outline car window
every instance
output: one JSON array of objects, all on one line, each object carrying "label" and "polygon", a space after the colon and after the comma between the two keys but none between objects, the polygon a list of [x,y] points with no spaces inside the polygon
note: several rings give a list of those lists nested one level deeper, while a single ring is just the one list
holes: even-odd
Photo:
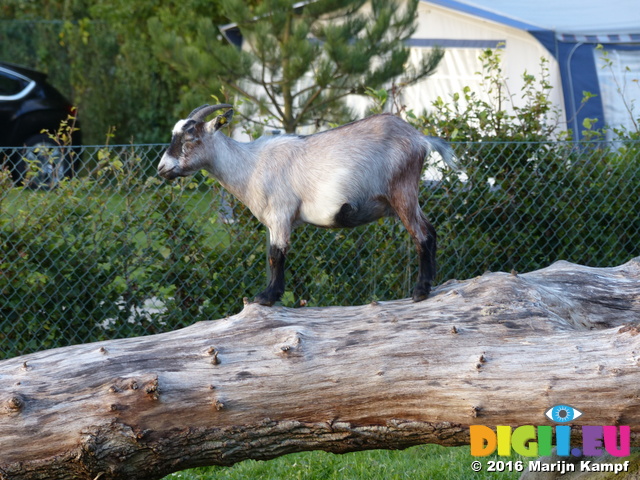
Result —
[{"label": "car window", "polygon": [[35,86],[36,83],[24,77],[16,75],[7,70],[0,68],[0,101],[5,100],[17,100],[23,97]]}]

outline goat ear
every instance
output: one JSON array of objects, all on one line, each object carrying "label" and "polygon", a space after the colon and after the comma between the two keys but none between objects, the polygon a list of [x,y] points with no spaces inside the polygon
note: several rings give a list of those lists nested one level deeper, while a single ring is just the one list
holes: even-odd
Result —
[{"label": "goat ear", "polygon": [[213,129],[215,131],[219,130],[222,126],[226,125],[231,122],[234,113],[233,109],[229,109],[228,111],[221,115],[217,116],[215,120],[212,122],[214,122]]}]

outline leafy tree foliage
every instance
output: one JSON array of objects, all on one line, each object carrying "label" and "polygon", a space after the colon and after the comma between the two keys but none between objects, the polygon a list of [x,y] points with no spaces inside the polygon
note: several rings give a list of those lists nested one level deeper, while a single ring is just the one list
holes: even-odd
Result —
[{"label": "leafy tree foliage", "polygon": [[111,141],[117,143],[166,141],[172,124],[181,112],[180,100],[184,93],[191,91],[190,84],[154,53],[153,39],[148,32],[149,19],[160,18],[163,29],[166,22],[179,34],[185,36],[194,30],[193,19],[208,16],[214,22],[225,22],[224,18],[217,14],[220,8],[214,4],[201,0],[187,0],[183,2],[158,2],[154,0],[142,0],[134,2],[126,0],[41,0],[6,0],[0,7],[3,18],[11,20],[0,23],[0,57],[49,73],[49,80],[78,106],[84,141],[88,144],[103,144],[106,132],[116,131]]},{"label": "leafy tree foliage", "polygon": [[411,0],[404,6],[393,0],[323,0],[301,4],[291,0],[268,0],[253,4],[244,0],[228,0],[221,4],[223,14],[237,27],[244,41],[242,50],[231,44],[218,44],[214,39],[221,34],[210,19],[200,19],[190,35],[184,36],[162,30],[159,18],[150,23],[150,30],[166,59],[195,83],[198,78],[211,93],[217,81],[229,90],[246,98],[259,109],[259,114],[271,117],[288,132],[293,132],[301,125],[345,120],[353,116],[346,111],[342,100],[349,94],[365,94],[366,87],[379,88],[398,78],[404,83],[411,83],[424,78],[434,71],[443,54],[442,49],[436,49],[416,68],[407,67],[409,49],[404,43],[414,31],[418,0]]},{"label": "leafy tree foliage", "polygon": [[[222,88],[248,98],[261,115],[271,117],[291,133],[300,125],[354,119],[341,102],[347,94],[364,94],[366,87],[381,88],[393,80],[411,83],[433,72],[443,52],[437,48],[419,67],[407,69],[409,50],[404,43],[414,30],[418,0],[411,0],[401,7],[397,0],[321,0],[296,7],[293,0],[193,0],[161,2],[146,0],[131,2],[127,0],[45,0],[41,2],[8,0],[0,7],[5,17],[13,19],[0,27],[0,56],[48,72],[52,82],[78,105],[86,144],[103,143],[105,133],[115,126],[115,143],[164,141],[173,121],[213,95],[220,96]],[[247,48],[240,50],[223,38],[219,26],[233,21],[244,37]]]}]

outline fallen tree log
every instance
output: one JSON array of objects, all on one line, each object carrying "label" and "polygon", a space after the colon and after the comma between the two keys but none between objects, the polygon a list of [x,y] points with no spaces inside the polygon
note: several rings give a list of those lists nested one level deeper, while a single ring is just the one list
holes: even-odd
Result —
[{"label": "fallen tree log", "polygon": [[418,304],[405,300],[373,303],[365,306],[290,309],[249,304],[237,315],[164,334],[73,346],[0,361],[0,479],[153,479],[181,469],[206,465],[229,465],[248,458],[268,459],[292,452],[319,449],[336,453],[375,448],[402,448],[421,443],[448,445],[468,444],[470,425],[551,425],[543,413],[552,406],[567,403],[585,413],[575,425],[631,425],[631,444],[640,446],[640,262],[640,257],[615,268],[590,268],[563,262],[528,274],[489,273],[465,282],[451,281],[434,290],[429,299]]}]

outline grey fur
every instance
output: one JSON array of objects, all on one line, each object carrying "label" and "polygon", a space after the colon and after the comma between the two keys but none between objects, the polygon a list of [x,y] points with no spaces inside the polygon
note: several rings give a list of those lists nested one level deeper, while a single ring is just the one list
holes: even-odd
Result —
[{"label": "grey fur", "polygon": [[[218,179],[222,185],[248,207],[258,220],[269,228],[272,247],[281,250],[283,259],[269,263],[283,263],[288,248],[291,231],[297,224],[308,223],[321,227],[352,227],[375,220],[383,216],[398,215],[415,241],[420,255],[421,275],[413,297],[416,302],[427,297],[435,272],[435,232],[418,206],[418,192],[424,159],[433,150],[437,151],[449,166],[456,168],[455,158],[448,144],[441,139],[424,136],[398,117],[386,114],[373,116],[327,131],[307,136],[287,135],[264,137],[252,142],[242,143],[225,136],[219,128],[229,121],[233,112],[229,111],[206,124],[196,115],[197,122],[181,120],[176,124],[171,144],[163,156],[158,167],[159,174],[166,178],[191,175],[203,169]],[[283,272],[275,271],[276,276],[282,276],[282,285],[271,285],[255,299],[267,306],[275,302],[284,291]],[[201,112],[213,113],[209,108]]]}]

